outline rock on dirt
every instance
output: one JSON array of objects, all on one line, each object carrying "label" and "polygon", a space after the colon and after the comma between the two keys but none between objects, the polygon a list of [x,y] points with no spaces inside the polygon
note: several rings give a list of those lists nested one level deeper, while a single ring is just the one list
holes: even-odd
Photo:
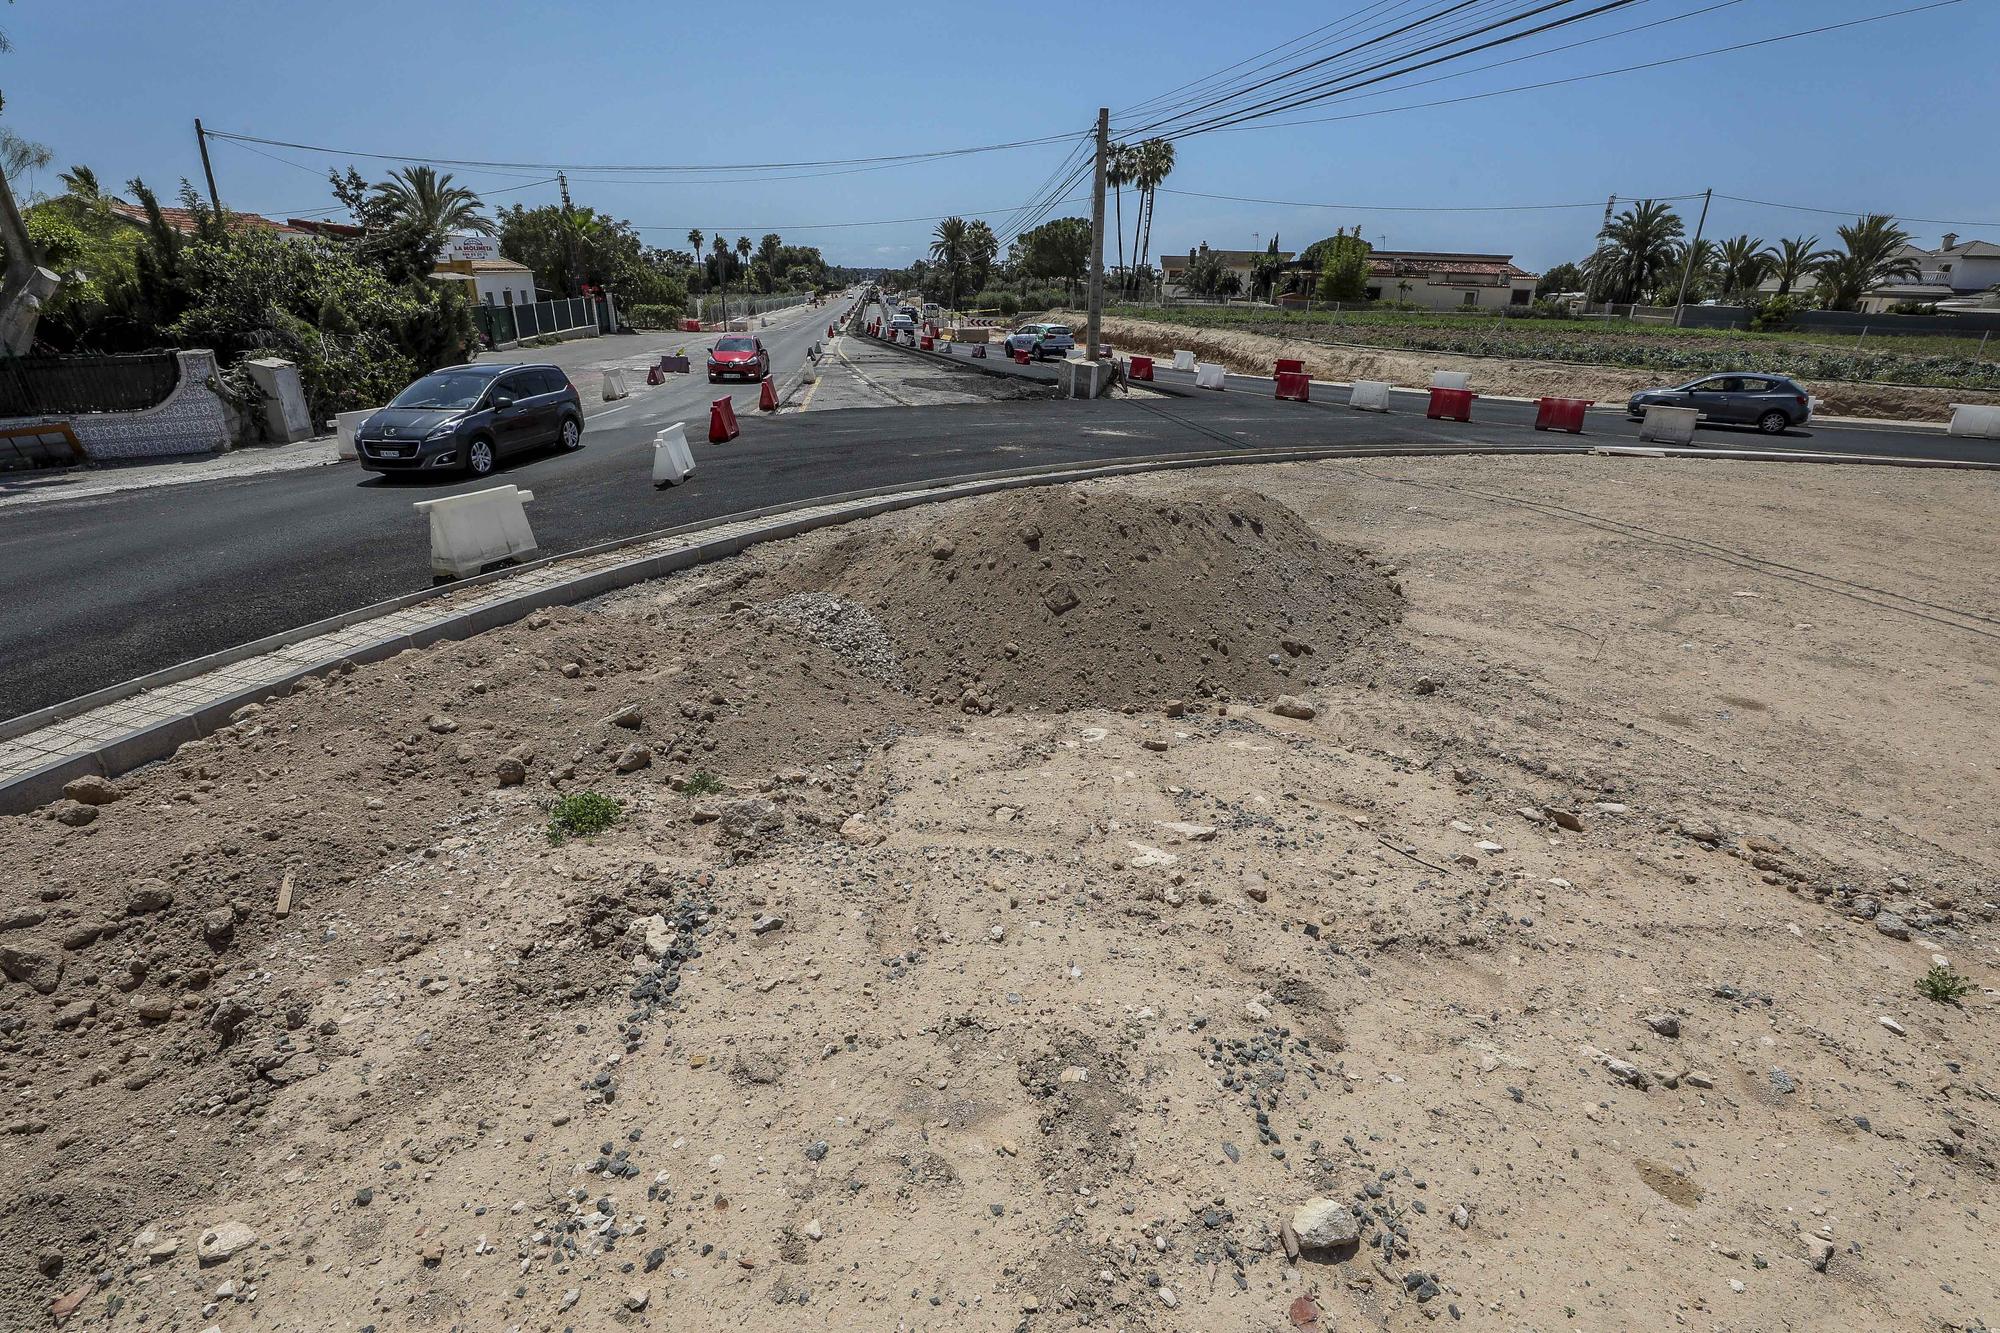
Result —
[{"label": "rock on dirt", "polygon": [[1355,1243],[1359,1237],[1359,1223],[1346,1203],[1322,1197],[1308,1200],[1295,1209],[1289,1220],[1291,1228],[1302,1248],[1309,1251],[1330,1249]]}]

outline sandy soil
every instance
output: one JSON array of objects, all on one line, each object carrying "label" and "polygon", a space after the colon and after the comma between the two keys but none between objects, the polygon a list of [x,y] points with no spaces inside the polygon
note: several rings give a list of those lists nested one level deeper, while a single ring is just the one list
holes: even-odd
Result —
[{"label": "sandy soil", "polygon": [[[0,857],[0,1065],[12,1093],[0,1142],[0,1326],[183,1330],[420,1328],[1325,1329],[1974,1329],[1998,1312],[1994,899],[1996,493],[1978,474],[1546,457],[1370,461],[1160,475],[910,510],[311,684],[149,770],[6,826]],[[552,843],[547,803],[592,788],[623,803],[615,828]],[[1938,958],[1980,985],[1955,1006],[1920,998],[1914,982]]]},{"label": "sandy soil", "polygon": [[[1168,357],[1177,348],[1244,373],[1267,374],[1280,356],[1303,359],[1308,375],[1333,380],[1374,379],[1407,386],[1428,385],[1435,369],[1469,372],[1475,390],[1496,395],[1589,397],[1598,401],[1623,402],[1631,393],[1675,382],[1662,372],[1554,362],[1287,340],[1267,335],[1108,316],[1104,322],[1105,336],[1123,350]],[[2000,395],[1975,391],[1893,386],[1851,381],[1814,381],[1808,388],[1821,399],[1822,416],[1948,422],[1952,403],[2000,403]],[[1050,317],[1082,321],[1082,312],[1057,312]]]}]

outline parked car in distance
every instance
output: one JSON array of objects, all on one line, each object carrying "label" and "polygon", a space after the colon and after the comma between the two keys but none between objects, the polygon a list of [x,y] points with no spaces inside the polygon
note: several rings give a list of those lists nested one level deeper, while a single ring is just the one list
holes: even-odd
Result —
[{"label": "parked car in distance", "polygon": [[439,368],[412,383],[386,406],[364,420],[356,431],[357,454],[363,470],[379,473],[458,470],[475,477],[491,474],[501,458],[552,444],[569,451],[581,446],[583,419],[580,396],[561,367],[543,364],[490,363]]},{"label": "parked car in distance", "polygon": [[770,368],[769,353],[757,336],[731,335],[719,339],[708,354],[708,379],[713,384],[727,377],[746,378],[759,383],[768,376]]},{"label": "parked car in distance", "polygon": [[1076,346],[1069,326],[1060,324],[1035,323],[1022,325],[1004,340],[1005,349],[1010,355],[1018,351],[1028,351],[1036,361],[1048,356],[1065,357]]},{"label": "parked car in distance", "polygon": [[1643,419],[1647,406],[1691,407],[1698,412],[1700,421],[1753,425],[1762,433],[1775,435],[1808,422],[1811,414],[1811,397],[1803,387],[1788,377],[1761,373],[1730,373],[1706,376],[1677,387],[1642,391],[1632,395],[1628,403],[1628,415],[1635,420]]}]

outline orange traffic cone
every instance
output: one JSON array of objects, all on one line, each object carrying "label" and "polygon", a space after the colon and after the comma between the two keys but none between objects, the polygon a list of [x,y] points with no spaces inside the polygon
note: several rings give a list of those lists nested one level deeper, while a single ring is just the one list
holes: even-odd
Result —
[{"label": "orange traffic cone", "polygon": [[778,406],[778,401],[773,380],[767,376],[762,382],[759,405],[759,411],[775,411]]}]

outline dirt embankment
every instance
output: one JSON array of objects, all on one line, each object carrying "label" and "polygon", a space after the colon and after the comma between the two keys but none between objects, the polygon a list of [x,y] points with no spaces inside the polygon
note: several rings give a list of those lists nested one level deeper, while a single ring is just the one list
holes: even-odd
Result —
[{"label": "dirt embankment", "polygon": [[[1633,392],[1673,382],[1672,374],[1583,364],[1391,349],[1287,339],[1269,335],[1109,316],[1104,322],[1105,337],[1121,349],[1168,358],[1176,348],[1193,351],[1201,360],[1221,363],[1233,371],[1267,375],[1278,357],[1302,359],[1307,373],[1316,378],[1343,381],[1370,379],[1408,386],[1428,385],[1433,370],[1443,369],[1469,372],[1475,390],[1495,395],[1587,397],[1604,402],[1622,402]],[[2000,403],[2000,395],[1968,390],[1896,386],[1850,381],[1815,381],[1807,387],[1820,398],[1822,415],[1941,422],[1949,420],[1953,403]],[[1085,316],[1078,311],[1063,311],[1053,314],[1081,329]]]},{"label": "dirt embankment", "polygon": [[[99,1331],[816,1328],[874,1330],[1656,1329],[1669,1309],[1694,1328],[1973,1329],[1999,1302],[1994,962],[1995,716],[1984,706],[2000,545],[1992,492],[1955,473],[1576,458],[1333,461],[1028,490],[885,515],[301,686],[166,761],[0,828],[0,1327]],[[613,802],[610,826],[552,842],[550,803],[591,789]],[[1954,1005],[1921,998],[1913,984],[1935,956],[1983,984]]]}]

